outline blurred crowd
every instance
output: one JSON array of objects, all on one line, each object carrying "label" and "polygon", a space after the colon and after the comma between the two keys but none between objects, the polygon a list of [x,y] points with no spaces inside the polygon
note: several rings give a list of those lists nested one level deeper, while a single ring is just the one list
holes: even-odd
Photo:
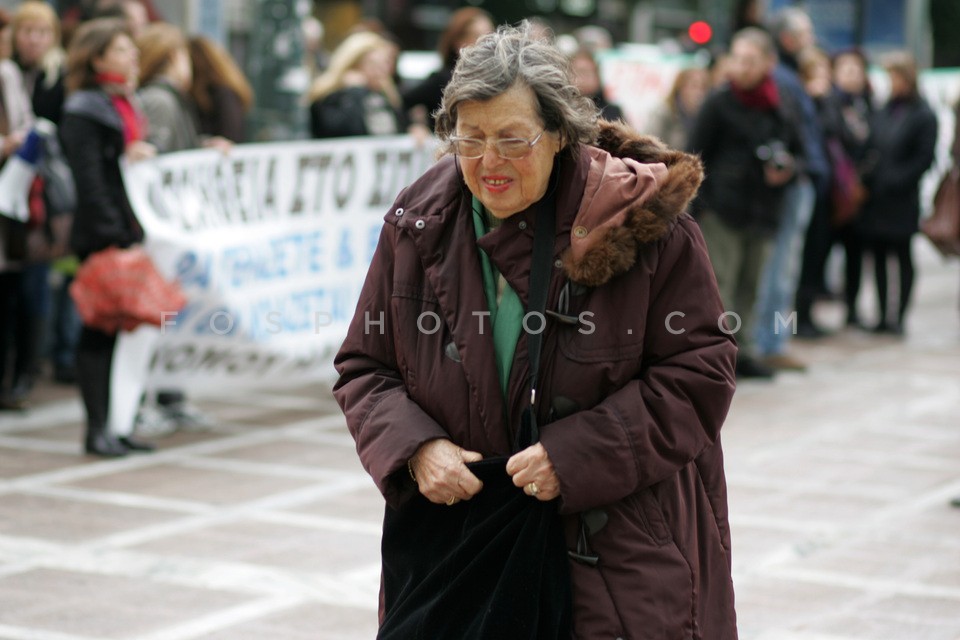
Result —
[{"label": "blurred crowd", "polygon": [[[904,51],[870,61],[861,50],[820,50],[809,15],[791,7],[769,16],[758,14],[760,3],[742,3],[755,8],[738,16],[729,46],[706,65],[682,69],[645,130],[675,148],[700,154],[707,176],[692,212],[702,227],[724,302],[740,345],[738,378],[772,378],[781,370],[804,370],[805,364],[789,350],[792,337],[816,340],[828,334],[817,322],[816,307],[826,302],[844,305],[849,329],[901,337],[906,331],[915,273],[911,244],[921,214],[920,179],[933,163],[938,121],[918,90],[916,62]],[[86,0],[59,15],[45,1],[27,0],[0,18],[0,164],[16,153],[39,118],[59,125],[62,148],[49,151],[62,157],[82,191],[72,202],[56,196],[57,176],[42,173],[30,188],[28,221],[21,223],[0,216],[0,409],[26,409],[35,379],[47,370],[61,384],[79,383],[88,413],[101,420],[114,338],[82,325],[67,290],[80,261],[106,246],[129,246],[142,238],[118,176],[92,167],[110,167],[124,151],[132,159],[205,146],[229,153],[232,144],[248,142],[247,123],[256,98],[240,65],[221,44],[164,21],[157,4],[144,0]],[[438,41],[439,69],[414,81],[398,75],[399,40],[375,20],[361,22],[330,52],[322,48],[323,26],[312,16],[302,24],[310,86],[302,98],[312,138],[409,134],[420,140],[432,135],[434,117],[461,50],[495,29],[496,17],[469,6],[454,12]],[[580,90],[595,101],[600,118],[622,119],[622,107],[608,101],[597,56],[614,46],[608,33],[594,26],[558,36],[536,19],[542,38],[553,39],[568,56]],[[206,421],[180,390],[168,388],[145,397],[137,419],[140,434],[157,435]],[[99,441],[88,434],[87,451],[103,455],[122,455],[140,443]],[[868,74],[870,64],[880,64],[890,77],[890,92],[881,102],[873,93]],[[865,268],[876,284],[876,307],[866,313],[858,298]]]}]

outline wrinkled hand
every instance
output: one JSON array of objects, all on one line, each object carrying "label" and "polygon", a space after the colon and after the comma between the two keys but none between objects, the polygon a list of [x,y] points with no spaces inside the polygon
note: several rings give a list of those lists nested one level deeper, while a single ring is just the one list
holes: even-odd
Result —
[{"label": "wrinkled hand", "polygon": [[515,485],[523,488],[524,492],[542,501],[549,501],[559,496],[560,492],[559,480],[546,450],[541,443],[537,443],[512,456],[507,462],[506,471],[511,476]]},{"label": "wrinkled hand", "polygon": [[157,150],[155,146],[146,142],[137,140],[130,143],[126,146],[125,151],[127,157],[130,162],[137,162],[146,159],[152,158],[156,156]]},{"label": "wrinkled hand", "polygon": [[420,492],[433,503],[451,505],[461,500],[468,500],[479,492],[483,486],[482,482],[467,468],[465,463],[482,460],[482,455],[477,452],[466,451],[446,439],[436,439],[423,444],[410,460],[410,467],[415,477]]}]

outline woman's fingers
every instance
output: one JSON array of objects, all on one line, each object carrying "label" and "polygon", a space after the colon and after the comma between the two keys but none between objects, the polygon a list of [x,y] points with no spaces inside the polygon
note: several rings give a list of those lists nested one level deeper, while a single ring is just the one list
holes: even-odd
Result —
[{"label": "woman's fingers", "polygon": [[458,500],[468,500],[482,489],[482,483],[464,464],[482,459],[482,455],[476,452],[465,451],[445,438],[424,443],[409,462],[421,493],[432,502],[439,504],[455,504]]},{"label": "woman's fingers", "polygon": [[551,500],[559,496],[560,492],[559,481],[546,449],[541,444],[537,443],[512,456],[508,461],[506,471],[511,476],[515,485],[523,488],[524,492],[531,496],[543,501]]}]

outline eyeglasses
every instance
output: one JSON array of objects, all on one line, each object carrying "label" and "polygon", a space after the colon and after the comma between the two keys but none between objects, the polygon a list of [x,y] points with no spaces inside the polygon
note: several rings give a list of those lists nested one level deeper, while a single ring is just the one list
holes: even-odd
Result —
[{"label": "eyeglasses", "polygon": [[[500,159],[517,160],[525,158],[532,153],[532,147],[538,143],[545,132],[544,130],[531,140],[520,138],[503,138],[490,141],[493,145]],[[451,137],[449,140],[456,155],[468,159],[476,159],[483,156],[486,149],[487,141],[482,139],[459,137]]]}]

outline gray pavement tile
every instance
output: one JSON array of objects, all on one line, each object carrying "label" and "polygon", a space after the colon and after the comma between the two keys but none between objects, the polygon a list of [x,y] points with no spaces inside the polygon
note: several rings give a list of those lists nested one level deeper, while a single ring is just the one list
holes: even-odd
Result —
[{"label": "gray pavement tile", "polygon": [[226,505],[242,503],[305,487],[312,484],[311,480],[254,473],[252,470],[246,472],[192,467],[181,464],[158,464],[152,466],[136,468],[77,481],[65,483],[65,486],[191,501],[212,505]]},{"label": "gray pavement tile", "polygon": [[277,439],[271,442],[240,446],[235,448],[225,449],[211,455],[211,457],[304,467],[316,469],[325,469],[363,473],[353,441],[346,437],[341,445],[325,442],[318,442],[307,439],[289,439]]},{"label": "gray pavement tile", "polygon": [[201,589],[125,577],[45,569],[39,569],[0,578],[0,624],[17,627],[107,639],[134,638],[173,626],[185,619],[209,614],[251,601],[251,595],[220,590]]},{"label": "gray pavement tile", "polygon": [[128,506],[78,500],[72,498],[21,493],[0,494],[0,536],[27,539],[31,538],[69,543],[88,541],[124,531],[171,521],[183,515],[176,512],[138,506]]},{"label": "gray pavement tile", "polygon": [[297,524],[287,524],[239,519],[157,539],[128,548],[132,550],[160,556],[175,556],[201,559],[206,558],[286,569],[297,572],[333,574],[349,571],[359,565],[377,563],[379,555],[380,535],[362,531],[333,531]]}]

